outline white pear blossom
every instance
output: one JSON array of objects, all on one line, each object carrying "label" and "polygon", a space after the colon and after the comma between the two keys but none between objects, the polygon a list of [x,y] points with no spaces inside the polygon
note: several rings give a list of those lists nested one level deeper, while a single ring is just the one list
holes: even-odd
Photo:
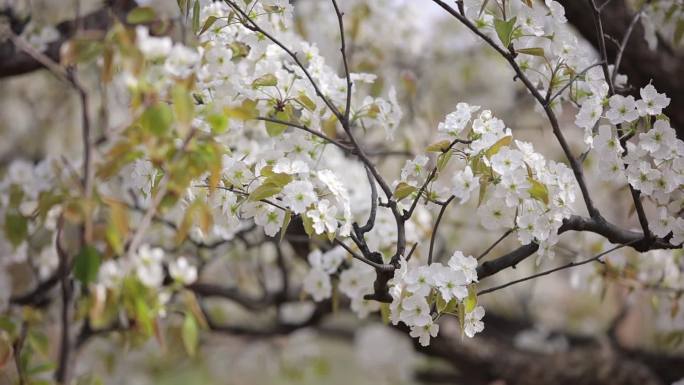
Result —
[{"label": "white pear blossom", "polygon": [[592,98],[585,101],[582,105],[576,117],[575,123],[578,127],[586,129],[591,130],[601,117],[603,110],[601,101],[597,98]]},{"label": "white pear blossom", "polygon": [[437,337],[439,329],[439,325],[432,322],[422,326],[412,326],[409,335],[414,338],[418,338],[421,346],[429,346],[431,337]]},{"label": "white pear blossom", "polygon": [[467,336],[471,338],[476,334],[484,330],[484,324],[481,320],[485,314],[485,309],[481,306],[476,306],[472,312],[466,313],[464,321],[464,331]]},{"label": "white pear blossom", "polygon": [[337,227],[337,221],[335,215],[337,211],[337,207],[331,205],[327,198],[319,201],[317,205],[311,210],[306,213],[307,217],[311,218],[313,227],[317,235],[318,234],[322,234],[326,232],[330,233],[334,233]]},{"label": "white pear blossom", "polygon": [[287,206],[291,208],[294,213],[299,214],[304,212],[312,204],[316,202],[317,198],[312,185],[311,182],[303,180],[296,180],[291,182],[285,186],[282,192],[283,196],[283,201]]},{"label": "white pear blossom", "polygon": [[658,93],[654,86],[651,84],[648,85],[640,89],[640,95],[642,99],[637,101],[636,104],[638,111],[641,116],[648,115],[656,116],[662,113],[662,110],[670,104],[670,99],[664,94]]},{"label": "white pear blossom", "polygon": [[411,184],[419,184],[423,178],[427,177],[426,172],[426,166],[429,160],[426,156],[422,155],[418,155],[412,160],[408,160],[404,166],[401,171],[401,180],[408,182]]},{"label": "white pear blossom", "polygon": [[489,230],[494,230],[513,226],[514,210],[507,206],[505,200],[495,199],[489,199],[484,205],[480,207],[481,222],[484,227]]},{"label": "white pear blossom", "polygon": [[191,284],[195,282],[198,274],[195,266],[191,265],[186,257],[182,256],[172,261],[169,265],[169,273],[172,278],[177,281],[185,285]]},{"label": "white pear blossom", "polygon": [[468,281],[466,274],[463,270],[457,270],[450,266],[449,267],[438,264],[433,264],[437,267],[437,271],[434,274],[434,282],[442,297],[447,302],[454,298],[460,300],[464,299],[468,294],[467,286]]},{"label": "white pear blossom", "polygon": [[466,166],[465,169],[454,174],[452,178],[452,187],[451,194],[460,199],[460,203],[465,203],[470,199],[471,193],[478,190],[480,186],[479,182],[479,178],[474,176],[473,172],[470,166]]},{"label": "white pear blossom", "polygon": [[470,121],[472,114],[479,110],[480,106],[471,106],[466,103],[457,103],[455,111],[448,114],[446,117],[444,122],[439,123],[438,130],[452,136],[458,136]]},{"label": "white pear blossom", "polygon": [[422,266],[418,268],[410,270],[406,275],[404,281],[406,284],[406,289],[416,296],[426,296],[430,291],[434,282],[432,273],[430,267],[426,266]]},{"label": "white pear blossom", "polygon": [[402,310],[400,314],[401,321],[409,325],[421,327],[432,323],[432,318],[430,314],[430,308],[425,298],[419,295],[414,295],[409,297],[402,302]]},{"label": "white pear blossom", "polygon": [[149,35],[149,30],[144,26],[136,26],[136,42],[138,47],[142,53],[147,59],[152,60],[163,58],[169,55],[173,46],[173,42],[171,38],[167,36],[161,37],[154,37]]},{"label": "white pear blossom", "polygon": [[318,269],[314,268],[308,271],[310,272],[304,277],[303,284],[303,288],[304,292],[310,295],[317,302],[321,301],[330,297],[332,292],[330,277],[327,273]]},{"label": "white pear blossom", "polygon": [[153,248],[145,244],[140,247],[134,257],[135,270],[138,278],[144,285],[152,288],[156,288],[160,286],[164,278],[164,273],[162,263],[164,256],[164,251],[160,248]]},{"label": "white pear blossom", "polygon": [[476,268],[478,264],[477,260],[471,256],[466,256],[460,251],[455,251],[448,262],[448,266],[457,271],[463,272],[466,279],[466,283],[476,282],[478,281]]},{"label": "white pear blossom", "polygon": [[280,209],[268,204],[258,204],[257,212],[254,218],[255,223],[263,228],[266,235],[273,237],[279,232],[283,224],[285,213]]},{"label": "white pear blossom", "polygon": [[617,124],[635,121],[639,116],[634,97],[630,95],[626,97],[621,95],[613,95],[609,100],[610,109],[606,113],[606,118],[609,119],[612,124]]}]

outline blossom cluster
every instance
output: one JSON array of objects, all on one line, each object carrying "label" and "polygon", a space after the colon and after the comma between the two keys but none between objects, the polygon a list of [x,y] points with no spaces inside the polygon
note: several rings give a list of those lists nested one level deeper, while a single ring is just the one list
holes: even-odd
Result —
[{"label": "blossom cluster", "polygon": [[[445,186],[438,186],[434,192],[441,198],[456,197],[462,205],[478,197],[478,212],[483,226],[489,230],[514,229],[521,244],[538,243],[542,254],[553,257],[552,247],[558,241],[557,232],[564,220],[573,213],[572,205],[576,197],[577,186],[572,171],[563,164],[548,160],[536,152],[530,143],[514,140],[510,130],[503,121],[493,116],[490,110],[484,110],[473,116],[481,107],[459,103],[454,112],[450,113],[438,127],[439,131],[447,135],[446,143],[453,140],[455,145],[452,150],[460,157],[456,162],[459,169],[451,174],[449,183]],[[427,180],[431,171],[428,165],[428,156],[420,155],[413,160],[408,161],[402,170],[401,178],[396,184],[411,185],[415,191]]]},{"label": "blossom cluster", "polygon": [[[419,343],[424,346],[429,345],[430,337],[436,337],[439,331],[439,325],[435,322],[441,314],[457,314],[462,322],[464,332],[468,337],[472,337],[485,328],[481,320],[484,315],[484,308],[476,305],[476,300],[467,287],[477,281],[477,260],[471,256],[464,256],[462,252],[456,251],[452,256],[446,266],[440,263],[433,263],[429,265],[412,266],[405,260],[401,260],[401,267],[395,271],[394,277],[390,282],[390,293],[392,300],[390,307],[390,318],[393,324],[403,323],[411,328],[410,335],[419,339]],[[436,312],[431,307],[435,308]]]}]

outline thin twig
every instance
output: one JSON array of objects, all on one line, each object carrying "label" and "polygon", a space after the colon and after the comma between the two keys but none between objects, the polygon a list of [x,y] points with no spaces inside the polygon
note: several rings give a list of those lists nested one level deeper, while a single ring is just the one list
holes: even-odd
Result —
[{"label": "thin twig", "polygon": [[377,270],[382,271],[394,271],[394,266],[386,264],[382,264],[371,261],[359,255],[355,252],[347,245],[343,242],[337,238],[335,238],[334,243],[341,246],[354,258],[373,267]]},{"label": "thin twig", "polygon": [[514,231],[513,229],[509,229],[491,245],[481,254],[476,258],[478,261],[485,257],[492,250],[509,235]]},{"label": "thin twig", "polygon": [[70,265],[69,257],[61,245],[61,240],[64,223],[64,218],[60,217],[58,221],[57,231],[55,239],[55,246],[59,259],[59,267],[60,275],[62,307],[61,310],[61,328],[60,345],[58,359],[58,366],[54,376],[55,380],[58,384],[65,385],[69,383],[70,371],[70,358],[71,348],[70,325],[70,310],[72,294],[68,270]]},{"label": "thin twig", "polygon": [[299,129],[306,132],[318,137],[328,142],[333,144],[341,149],[346,152],[350,152],[353,150],[336,140],[329,137],[319,132],[315,131],[304,125],[299,124],[266,117],[257,117],[256,119],[258,120],[280,124],[288,126]]},{"label": "thin twig", "polygon": [[332,0],[333,5],[337,16],[340,33],[341,46],[340,49],[343,61],[344,68],[347,86],[346,95],[346,104],[344,114],[344,120],[345,124],[348,124],[349,120],[351,106],[352,90],[352,85],[348,63],[346,52],[346,47],[344,29],[343,18],[343,14],[339,8],[336,0]]},{"label": "thin twig", "polygon": [[644,7],[646,3],[645,2],[641,9],[635,14],[630,23],[626,31],[619,48],[617,54],[613,70],[611,81],[614,85],[621,64],[623,55],[627,44],[632,34],[637,23],[641,17]]},{"label": "thin twig", "polygon": [[375,184],[375,181],[369,168],[365,166],[368,181],[370,185],[371,191],[371,208],[368,219],[365,225],[358,228],[358,231],[362,234],[371,231],[374,226],[376,215],[378,203],[378,195],[377,188]]},{"label": "thin twig", "polygon": [[562,93],[581,77],[583,76],[591,69],[598,66],[601,66],[603,62],[602,61],[593,64],[585,68],[585,69],[578,73],[570,80],[558,91],[550,97],[547,95],[546,101],[546,105],[550,105],[556,98],[562,95]]},{"label": "thin twig", "polygon": [[482,290],[478,292],[478,296],[493,292],[513,285],[553,273],[562,270],[569,268],[578,266],[597,261],[602,257],[609,253],[626,246],[629,244],[622,244],[614,247],[595,256],[585,260],[578,262],[571,262],[565,265],[564,265],[519,279],[509,282],[505,284]]},{"label": "thin twig", "polygon": [[432,262],[433,258],[434,245],[439,226],[442,218],[448,206],[455,198],[452,194],[441,207],[434,226],[432,232],[430,241],[428,258],[427,263],[429,266]]}]

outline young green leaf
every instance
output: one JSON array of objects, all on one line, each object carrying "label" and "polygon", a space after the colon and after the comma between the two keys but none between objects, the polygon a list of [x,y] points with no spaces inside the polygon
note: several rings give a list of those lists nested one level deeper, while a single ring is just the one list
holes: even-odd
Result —
[{"label": "young green leaf", "polygon": [[514,17],[508,20],[494,19],[494,24],[496,32],[503,46],[507,48],[510,46],[517,17]]},{"label": "young green leaf", "polygon": [[417,190],[417,188],[408,184],[404,182],[400,182],[397,186],[393,194],[395,198],[399,201],[407,197]]},{"label": "young green leaf", "polygon": [[206,20],[202,28],[199,33],[199,35],[201,35],[209,29],[218,19],[216,16],[210,15]]},{"label": "young green leaf", "polygon": [[97,277],[101,262],[101,257],[97,249],[91,246],[84,246],[76,257],[74,263],[74,274],[75,278],[85,285],[94,281]]},{"label": "young green leaf", "polygon": [[271,86],[276,86],[277,84],[277,79],[275,75],[269,73],[262,76],[256,79],[252,82],[252,87],[255,88]]},{"label": "young green leaf", "polygon": [[497,141],[497,142],[488,149],[485,152],[486,158],[490,158],[494,155],[499,152],[502,147],[510,145],[512,141],[512,136],[508,135],[510,136],[505,136]]},{"label": "young green leaf", "polygon": [[150,7],[136,7],[127,14],[126,18],[126,22],[130,24],[140,24],[152,22],[156,19],[156,15],[154,9]]},{"label": "young green leaf", "polygon": [[547,186],[540,182],[532,178],[528,178],[529,182],[531,183],[531,187],[527,190],[529,191],[531,197],[544,203],[547,204],[549,203],[549,194]]},{"label": "young green leaf", "polygon": [[199,334],[197,322],[192,314],[189,311],[185,316],[182,327],[182,339],[185,349],[189,356],[194,356],[196,353],[199,340]]},{"label": "young green leaf", "polygon": [[20,214],[12,211],[8,211],[5,217],[5,222],[4,229],[5,235],[12,245],[16,247],[20,244],[27,238],[28,234],[28,222],[26,218]]},{"label": "young green leaf", "polygon": [[170,107],[166,104],[162,103],[157,103],[145,109],[140,119],[140,123],[143,129],[155,135],[161,136],[167,133],[173,121],[173,114]]},{"label": "young green leaf", "polygon": [[543,48],[536,47],[534,48],[524,48],[516,49],[516,52],[529,55],[541,57],[545,57],[545,52]]},{"label": "young green leaf", "polygon": [[200,2],[199,0],[195,0],[195,2],[193,6],[193,10],[192,25],[193,31],[196,35],[199,31],[200,25]]},{"label": "young green leaf", "polygon": [[[288,127],[287,125],[270,121],[266,121],[265,124],[267,132],[270,137],[280,136]],[[289,115],[284,111],[280,111],[274,116],[277,120],[286,122],[289,121]]]}]

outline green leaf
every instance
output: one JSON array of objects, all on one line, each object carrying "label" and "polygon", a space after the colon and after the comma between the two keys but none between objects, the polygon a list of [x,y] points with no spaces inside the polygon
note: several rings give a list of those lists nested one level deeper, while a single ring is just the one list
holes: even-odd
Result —
[{"label": "green leaf", "polygon": [[5,217],[5,224],[4,229],[6,238],[16,247],[20,244],[27,238],[28,234],[28,222],[26,218],[20,214],[16,212],[8,211]]},{"label": "green leaf", "polygon": [[100,41],[89,38],[74,38],[62,45],[60,62],[64,65],[75,65],[73,64],[88,62],[103,55],[104,44]]},{"label": "green leaf", "polygon": [[458,317],[460,330],[461,332],[461,336],[462,338],[464,334],[465,322],[465,306],[463,302],[459,302],[457,308]]},{"label": "green leaf", "polygon": [[193,119],[194,113],[194,102],[191,96],[189,91],[184,87],[180,85],[176,85],[172,91],[172,96],[174,111],[179,122],[184,125],[189,125]]},{"label": "green leaf", "polygon": [[497,141],[497,142],[484,152],[488,159],[489,158],[490,158],[494,155],[499,152],[502,147],[510,145],[512,141],[512,136],[508,135],[510,136],[505,136]]},{"label": "green leaf", "polygon": [[197,322],[192,314],[189,312],[186,313],[182,327],[182,338],[185,349],[189,356],[194,356],[196,353],[199,340],[199,334]]},{"label": "green leaf", "polygon": [[307,215],[300,215],[306,234],[310,237],[314,236],[315,235],[315,231],[313,227],[313,222],[311,218]]},{"label": "green leaf", "polygon": [[46,362],[48,363],[42,363],[35,366],[29,368],[26,372],[29,376],[31,376],[46,372],[51,371],[55,369],[55,364],[51,362]]},{"label": "green leaf", "polygon": [[264,184],[268,184],[280,187],[283,187],[291,182],[293,178],[291,175],[282,173],[275,173],[271,175],[264,181],[263,185]]},{"label": "green leaf", "polygon": [[187,0],[177,0],[178,5],[181,15],[185,15],[185,13],[187,9]]},{"label": "green leaf", "polygon": [[529,182],[531,183],[531,187],[527,190],[529,191],[531,197],[544,203],[547,204],[549,203],[549,194],[547,186],[540,182],[532,178],[528,178]]},{"label": "green leaf", "polygon": [[256,108],[256,102],[248,99],[248,100],[243,101],[241,105],[236,107],[225,107],[224,111],[227,117],[240,120],[245,120],[252,119],[258,116],[258,111]]},{"label": "green leaf", "polygon": [[314,103],[312,99],[310,99],[305,93],[301,92],[300,93],[296,100],[301,104],[307,109],[311,111],[315,111],[316,107],[315,101]]},{"label": "green leaf", "polygon": [[193,6],[193,10],[192,25],[193,31],[196,35],[199,31],[200,25],[200,2],[199,0],[195,0],[195,2]]},{"label": "green leaf", "polygon": [[268,198],[272,196],[277,194],[282,191],[283,187],[278,186],[269,184],[263,184],[250,193],[248,200],[251,201],[260,201]]},{"label": "green leaf", "polygon": [[140,121],[141,126],[146,130],[156,135],[160,136],[167,133],[173,121],[173,114],[170,107],[166,104],[162,103],[156,103],[145,110],[142,115]]},{"label": "green leaf", "polygon": [[280,241],[281,243],[287,231],[287,229],[291,221],[292,217],[292,212],[288,209],[285,213],[282,226],[281,225],[280,236]]},{"label": "green leaf", "polygon": [[448,304],[448,302],[443,299],[441,295],[437,295],[436,298],[436,307],[438,312],[441,313],[445,310]]},{"label": "green leaf", "polygon": [[199,35],[200,35],[207,31],[218,19],[217,17],[212,15],[213,16],[210,16],[206,19],[204,24],[202,28],[199,33]]},{"label": "green leaf", "polygon": [[524,48],[516,49],[516,52],[529,55],[541,57],[545,57],[545,52],[543,48],[536,47],[534,48]]},{"label": "green leaf", "polygon": [[0,331],[0,368],[3,368],[10,360],[12,358],[13,352],[12,340],[8,334]]},{"label": "green leaf", "polygon": [[387,326],[390,322],[390,308],[388,303],[381,303],[380,306],[380,310],[382,321]]},{"label": "green leaf", "polygon": [[675,45],[678,45],[681,41],[684,36],[684,18],[680,18],[677,22],[673,39]]},{"label": "green leaf", "polygon": [[126,22],[130,24],[140,24],[152,22],[156,19],[156,14],[153,8],[149,7],[136,7],[127,14],[126,18]]},{"label": "green leaf", "polygon": [[137,322],[140,326],[144,335],[149,336],[153,335],[153,325],[152,312],[148,305],[147,305],[142,297],[140,295],[134,298],[135,314],[135,318]]},{"label": "green leaf", "polygon": [[447,140],[443,140],[438,142],[437,142],[430,145],[426,148],[426,151],[431,152],[444,152],[448,149],[451,144],[451,141]]},{"label": "green leaf", "polygon": [[228,127],[228,119],[225,115],[219,114],[211,114],[206,117],[206,119],[212,129],[212,133],[217,134],[221,134],[225,132]]},{"label": "green leaf", "polygon": [[[287,125],[270,121],[266,121],[265,124],[267,132],[270,137],[280,136],[288,127]],[[285,122],[289,121],[289,115],[283,111],[279,111],[275,116],[276,119]]]},{"label": "green leaf", "polygon": [[16,326],[12,320],[12,319],[7,316],[0,316],[0,330],[4,330],[5,331],[11,335],[14,335],[16,331]]},{"label": "green leaf", "polygon": [[466,313],[469,313],[473,311],[477,305],[477,293],[473,284],[468,287],[468,295],[464,301],[464,308]]},{"label": "green leaf", "polygon": [[393,194],[395,198],[399,201],[407,197],[417,190],[417,188],[408,184],[404,182],[400,182],[397,186]]},{"label": "green leaf", "polygon": [[449,152],[442,153],[442,154],[438,156],[437,163],[437,168],[440,172],[444,170],[444,169],[447,165],[453,154],[450,150]]},{"label": "green leaf", "polygon": [[326,136],[330,137],[331,138],[335,138],[337,135],[337,122],[338,122],[337,118],[334,114],[330,114],[332,115],[327,119],[322,122],[322,129]]},{"label": "green leaf", "polygon": [[508,20],[495,19],[494,24],[496,32],[500,40],[505,48],[509,47],[511,42],[516,21],[516,16]]},{"label": "green leaf", "polygon": [[292,181],[292,176],[287,174],[278,173],[274,173],[264,180],[262,184],[250,193],[248,200],[251,201],[259,201],[270,197],[282,191],[283,187]]},{"label": "green leaf", "polygon": [[96,280],[101,261],[101,257],[97,249],[91,246],[84,246],[76,257],[74,263],[74,276],[85,285]]},{"label": "green leaf", "polygon": [[480,180],[480,184],[478,200],[478,207],[480,206],[486,194],[487,189],[490,183],[490,179],[481,177]]},{"label": "green leaf", "polygon": [[255,88],[271,86],[276,86],[277,84],[277,79],[275,75],[269,73],[262,76],[256,79],[252,82],[252,87]]}]

